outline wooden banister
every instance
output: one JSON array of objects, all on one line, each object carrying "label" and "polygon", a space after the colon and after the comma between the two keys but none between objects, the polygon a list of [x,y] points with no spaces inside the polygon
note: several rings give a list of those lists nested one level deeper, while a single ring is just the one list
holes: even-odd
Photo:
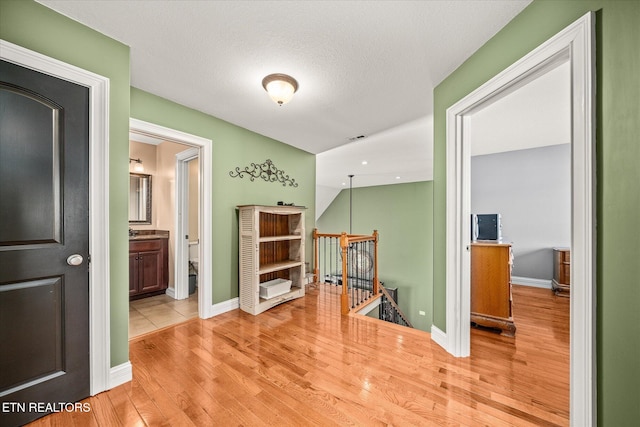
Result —
[{"label": "wooden banister", "polygon": [[[380,282],[378,271],[378,253],[379,233],[375,229],[371,235],[355,235],[344,232],[339,234],[333,233],[321,233],[315,228],[313,233],[315,253],[314,260],[314,281],[341,286],[340,299],[341,306],[340,310],[342,315],[366,312],[371,304],[375,304],[379,298],[389,301],[386,310],[392,310],[392,322],[406,326],[413,327],[388,291]],[[371,256],[372,265],[365,269],[366,258],[365,254]],[[323,238],[324,253],[320,257],[320,242]],[[328,256],[326,252],[328,246],[331,249]],[[336,272],[338,268],[342,269],[340,273]],[[341,260],[337,261],[339,253]],[[330,267],[327,271],[327,262]],[[322,270],[320,263],[323,262]]]},{"label": "wooden banister", "polygon": [[[363,235],[347,234],[345,231],[339,234],[333,233],[321,233],[315,228],[313,232],[315,254],[314,259],[315,263],[314,268],[314,280],[317,282],[321,280],[320,273],[320,238],[336,239],[336,244],[339,245],[339,249],[341,256],[341,271],[340,284],[342,285],[341,298],[341,310],[342,314],[348,314],[358,302],[349,300],[355,298],[349,294],[350,287],[348,282],[353,279],[349,277],[350,266],[349,265],[349,250],[356,244],[360,243],[373,242],[374,248],[373,252],[374,264],[374,268],[373,277],[371,281],[372,287],[369,292],[373,296],[379,293],[378,287],[377,260],[377,247],[378,235],[376,230],[372,235]],[[355,284],[358,285],[357,279]],[[367,296],[365,299],[371,297]]]},{"label": "wooden banister", "polygon": [[342,256],[342,283],[341,306],[341,313],[344,315],[349,313],[350,309],[348,290],[348,253],[349,239],[347,234],[344,231],[340,237],[340,244]]},{"label": "wooden banister", "polygon": [[376,295],[379,293],[379,288],[378,265],[378,240],[379,236],[377,230],[374,230],[373,234],[374,246],[374,255],[373,259],[374,265],[373,291],[373,294]]},{"label": "wooden banister", "polygon": [[319,236],[318,229],[314,228],[313,232],[314,248],[314,266],[313,270],[314,278],[314,283],[318,283],[319,281]]}]

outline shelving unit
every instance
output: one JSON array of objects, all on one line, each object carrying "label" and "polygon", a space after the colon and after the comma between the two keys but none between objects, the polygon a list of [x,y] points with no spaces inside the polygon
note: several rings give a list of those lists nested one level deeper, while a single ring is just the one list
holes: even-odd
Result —
[{"label": "shelving unit", "polygon": [[[292,206],[274,206],[247,205],[239,207],[239,224],[240,308],[246,312],[257,315],[281,303],[305,296],[305,290],[305,227],[304,208]],[[260,284],[276,279],[291,280],[291,290],[281,295],[267,299],[260,297]]]}]

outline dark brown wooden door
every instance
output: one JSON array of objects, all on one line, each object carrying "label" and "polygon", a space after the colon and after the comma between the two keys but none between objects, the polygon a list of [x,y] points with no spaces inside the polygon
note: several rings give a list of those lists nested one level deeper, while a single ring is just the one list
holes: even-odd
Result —
[{"label": "dark brown wooden door", "polygon": [[90,395],[90,379],[89,372],[88,177],[89,92],[87,88],[0,60],[0,402],[0,426],[20,425],[52,411],[65,410],[60,403],[75,402]]}]

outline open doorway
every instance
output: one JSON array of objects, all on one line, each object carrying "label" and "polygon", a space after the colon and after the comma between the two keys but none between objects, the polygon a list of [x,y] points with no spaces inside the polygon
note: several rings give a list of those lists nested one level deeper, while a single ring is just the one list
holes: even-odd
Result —
[{"label": "open doorway", "polygon": [[[152,199],[151,220],[146,224],[130,227],[130,239],[144,239],[145,229],[149,229],[153,236],[166,237],[168,262],[166,288],[149,298],[132,301],[130,305],[130,338],[198,316],[202,318],[208,317],[208,308],[212,290],[203,284],[210,283],[211,272],[210,263],[199,262],[204,259],[210,259],[211,247],[210,239],[211,219],[205,200],[210,199],[206,192],[210,191],[206,176],[211,176],[211,141],[192,135],[137,120],[131,118],[130,133],[131,145],[131,160],[135,166],[142,159],[142,164],[149,163],[151,173],[142,173],[151,176]],[[145,162],[144,157],[157,159]],[[144,150],[154,153],[145,155]],[[150,143],[157,143],[152,149]]]},{"label": "open doorway", "polygon": [[[193,289],[189,292],[180,292],[189,277],[188,263],[197,264],[198,230],[199,176],[198,163],[199,149],[188,145],[147,136],[131,132],[129,147],[130,165],[129,240],[130,305],[129,310],[129,336],[133,337],[185,321],[198,316],[198,304],[195,284],[197,277],[193,276]],[[191,259],[181,256],[190,253],[186,250],[192,241],[194,248]],[[189,221],[189,210],[196,214],[192,225]],[[191,169],[193,177],[188,176]]]},{"label": "open doorway", "polygon": [[[470,115],[472,124],[470,139],[471,159],[470,164],[471,228],[471,322],[479,328],[492,328],[512,338],[519,328],[515,319],[518,312],[514,298],[533,293],[516,293],[511,285],[544,288],[549,292],[538,292],[540,299],[555,300],[556,293],[552,291],[554,280],[554,255],[561,249],[570,260],[571,230],[571,113],[570,68],[568,58],[523,86]],[[563,307],[566,313],[557,313],[561,319],[568,320],[568,305],[565,300],[559,307]],[[561,281],[566,292],[557,293],[569,297],[570,281]],[[558,334],[566,348],[567,356],[569,344],[568,336]],[[568,384],[568,358],[566,376]]]},{"label": "open doorway", "polygon": [[200,202],[199,160],[200,152],[199,148],[191,148],[176,154],[175,179],[175,224],[176,244],[175,261],[176,271],[175,275],[174,298],[180,300],[192,298],[197,289],[197,283],[199,263],[199,250],[200,232],[199,228]]},{"label": "open doorway", "polygon": [[[516,380],[531,384],[528,388],[535,395],[535,386],[554,391],[540,396],[538,403],[569,421],[570,363],[570,292],[555,293],[553,289],[555,253],[561,248],[569,253],[571,241],[571,113],[570,69],[568,59],[521,87],[471,115],[470,204],[472,216],[470,251],[470,355],[477,356],[490,346],[493,360],[501,366],[507,367]],[[511,365],[514,355],[527,355],[526,363]]]},{"label": "open doorway", "polygon": [[435,338],[452,354],[459,357],[468,356],[470,351],[470,285],[469,280],[470,258],[469,252],[470,182],[470,138],[473,128],[472,114],[522,86],[568,58],[571,70],[571,251],[571,292],[570,411],[571,424],[590,425],[594,422],[595,406],[595,252],[595,193],[594,180],[595,168],[594,115],[593,111],[594,95],[593,13],[588,13],[545,43],[461,100],[447,110],[447,186],[446,311],[447,334],[436,331]]}]

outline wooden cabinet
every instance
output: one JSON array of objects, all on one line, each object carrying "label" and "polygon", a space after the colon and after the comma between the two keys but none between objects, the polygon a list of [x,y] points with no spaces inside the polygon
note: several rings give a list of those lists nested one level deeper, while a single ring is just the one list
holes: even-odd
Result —
[{"label": "wooden cabinet", "polygon": [[162,293],[168,286],[168,238],[150,238],[152,239],[130,240],[129,247],[129,291],[130,299],[135,299],[154,294]]},{"label": "wooden cabinet", "polygon": [[[239,207],[239,279],[240,307],[243,311],[256,315],[278,304],[304,296],[305,292],[305,221],[304,208],[289,206],[266,206],[248,205]],[[272,298],[261,298],[260,293],[260,285],[276,279],[291,280],[290,290]]]},{"label": "wooden cabinet", "polygon": [[565,296],[570,296],[570,248],[553,248],[553,274],[552,287],[556,295]]},{"label": "wooden cabinet", "polygon": [[512,257],[510,244],[477,242],[471,244],[471,321],[477,325],[500,329],[503,335],[514,336],[516,329],[512,315],[511,282],[511,275]]}]

